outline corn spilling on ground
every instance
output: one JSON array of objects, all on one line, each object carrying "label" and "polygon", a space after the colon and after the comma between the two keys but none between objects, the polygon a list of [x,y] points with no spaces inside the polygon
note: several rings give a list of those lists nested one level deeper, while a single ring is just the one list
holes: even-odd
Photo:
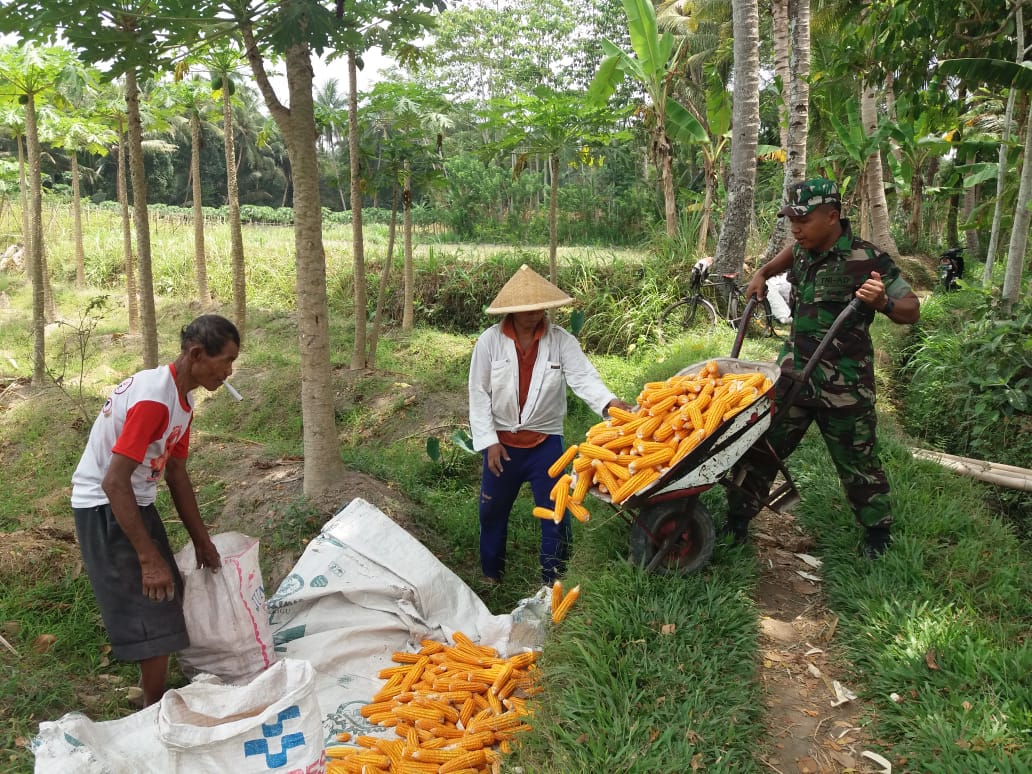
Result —
[{"label": "corn spilling on ground", "polygon": [[391,659],[399,665],[381,670],[379,677],[388,681],[361,713],[373,724],[394,728],[398,739],[342,735],[339,742],[349,742],[357,746],[336,745],[327,748],[327,774],[479,774],[498,771],[501,755],[510,751],[510,739],[531,727],[524,720],[531,714],[526,698],[540,691],[536,679],[535,652],[521,653],[504,660],[494,649],[474,644],[468,637],[457,631],[454,647],[425,639],[417,653],[396,652]]},{"label": "corn spilling on ground", "polygon": [[551,596],[551,617],[552,623],[557,624],[562,622],[580,595],[580,585],[576,586],[564,595],[561,581],[556,580],[553,586]]},{"label": "corn spilling on ground", "polygon": [[[772,387],[771,381],[761,372],[731,373],[721,374],[716,361],[710,361],[696,374],[676,375],[662,382],[647,383],[637,398],[637,411],[610,408],[610,418],[589,428],[584,443],[569,446],[548,470],[550,476],[561,476],[552,493],[553,508],[534,507],[535,517],[562,521],[567,510],[577,519],[585,522],[590,515],[582,503],[591,486],[595,486],[615,503],[621,503],[653,483],[696,448],[724,422],[749,406]],[[562,473],[570,465],[572,474]]]}]

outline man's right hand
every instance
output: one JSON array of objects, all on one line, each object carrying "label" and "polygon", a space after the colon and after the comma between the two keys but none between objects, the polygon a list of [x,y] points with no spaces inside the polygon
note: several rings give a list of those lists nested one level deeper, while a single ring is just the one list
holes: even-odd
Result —
[{"label": "man's right hand", "polygon": [[144,595],[153,601],[171,601],[175,595],[175,588],[174,579],[169,565],[158,553],[151,557],[141,558],[140,562],[142,577],[142,591]]},{"label": "man's right hand", "polygon": [[766,279],[761,271],[757,271],[753,276],[747,286],[745,292],[746,299],[755,295],[757,299],[762,301],[765,297],[766,293]]},{"label": "man's right hand", "polygon": [[503,444],[497,443],[487,447],[487,465],[489,470],[497,476],[500,476],[503,470],[502,462],[511,460]]}]

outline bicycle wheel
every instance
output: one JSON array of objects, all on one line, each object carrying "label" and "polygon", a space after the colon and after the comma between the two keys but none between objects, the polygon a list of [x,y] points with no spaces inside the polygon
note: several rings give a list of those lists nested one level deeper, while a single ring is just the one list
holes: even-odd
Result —
[{"label": "bicycle wheel", "polygon": [[716,310],[710,302],[699,296],[679,300],[662,311],[657,324],[657,337],[660,344],[667,344],[695,327],[708,332],[712,331],[715,326],[717,318]]},{"label": "bicycle wheel", "polygon": [[[768,300],[764,298],[758,303],[754,305],[747,329],[747,333],[758,336],[769,337],[776,334],[774,327],[774,317]],[[748,302],[740,290],[730,292],[729,301],[728,319],[732,326],[737,330],[740,324],[742,314]]]}]

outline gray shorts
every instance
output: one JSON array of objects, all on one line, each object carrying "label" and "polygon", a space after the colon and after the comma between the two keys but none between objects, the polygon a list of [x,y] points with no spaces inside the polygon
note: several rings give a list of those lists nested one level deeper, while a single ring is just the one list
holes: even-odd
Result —
[{"label": "gray shorts", "polygon": [[102,616],[114,657],[124,661],[138,661],[179,651],[188,646],[189,642],[183,612],[183,584],[160,516],[154,505],[140,507],[144,525],[161,554],[170,565],[177,593],[172,601],[154,601],[144,595],[142,589],[142,575],[137,553],[116,520],[109,504],[96,507],[73,509],[78,540],[84,564]]}]

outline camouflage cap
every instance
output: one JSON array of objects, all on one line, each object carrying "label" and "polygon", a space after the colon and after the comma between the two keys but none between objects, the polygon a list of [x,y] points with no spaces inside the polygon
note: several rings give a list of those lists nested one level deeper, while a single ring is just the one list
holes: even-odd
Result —
[{"label": "camouflage cap", "polygon": [[812,178],[790,186],[788,193],[788,202],[780,209],[778,214],[784,216],[804,216],[823,204],[832,204],[840,208],[841,202],[839,191],[835,182],[825,178]]}]

